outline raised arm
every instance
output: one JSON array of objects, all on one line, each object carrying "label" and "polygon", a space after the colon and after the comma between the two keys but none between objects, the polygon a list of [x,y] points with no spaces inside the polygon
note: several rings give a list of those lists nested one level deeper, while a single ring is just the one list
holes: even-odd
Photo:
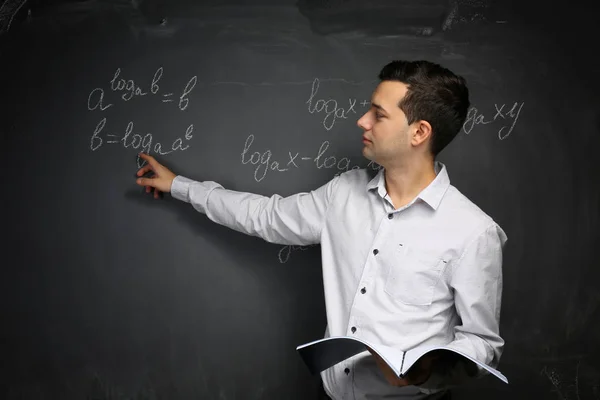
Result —
[{"label": "raised arm", "polygon": [[316,190],[300,193],[286,197],[275,194],[269,197],[250,193],[240,192],[225,189],[220,184],[211,181],[199,182],[174,174],[155,160],[152,156],[141,154],[140,156],[149,163],[140,169],[137,175],[141,176],[151,171],[155,175],[150,178],[139,178],[135,181],[141,186],[145,186],[148,193],[153,187],[155,192],[154,196],[158,198],[157,191],[168,192],[176,199],[190,203],[195,209],[204,214],[211,220],[219,224],[249,235],[256,236],[272,243],[302,245],[319,243],[321,231],[332,196],[339,181],[339,177],[334,178]]}]

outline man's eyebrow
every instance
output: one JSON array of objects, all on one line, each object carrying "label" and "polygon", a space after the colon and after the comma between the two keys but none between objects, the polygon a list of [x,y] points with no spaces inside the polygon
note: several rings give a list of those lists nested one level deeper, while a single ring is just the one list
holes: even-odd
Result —
[{"label": "man's eyebrow", "polygon": [[371,104],[374,107],[379,110],[384,112],[385,113],[389,115],[389,113],[380,105],[372,101]]}]

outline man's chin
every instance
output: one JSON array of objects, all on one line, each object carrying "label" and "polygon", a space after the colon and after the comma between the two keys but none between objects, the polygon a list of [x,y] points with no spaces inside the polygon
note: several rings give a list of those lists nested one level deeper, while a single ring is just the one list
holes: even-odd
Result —
[{"label": "man's chin", "polygon": [[362,155],[368,160],[374,162],[376,162],[375,158],[373,155],[366,146],[364,148],[363,146]]}]

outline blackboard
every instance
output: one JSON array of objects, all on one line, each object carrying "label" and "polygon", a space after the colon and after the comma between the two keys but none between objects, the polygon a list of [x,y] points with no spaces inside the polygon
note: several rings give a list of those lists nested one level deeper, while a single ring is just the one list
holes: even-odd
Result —
[{"label": "blackboard", "polygon": [[310,375],[295,351],[297,345],[320,338],[325,330],[319,247],[282,247],[217,226],[185,204],[167,196],[156,201],[134,184],[138,150],[146,149],[173,171],[196,180],[213,180],[233,190],[285,195],[313,189],[351,167],[373,168],[361,155],[360,131],[355,123],[367,106],[380,68],[392,59],[426,59],[439,62],[465,77],[470,85],[472,108],[460,134],[438,157],[448,166],[451,182],[497,221],[507,231],[501,332],[506,344],[499,368],[511,382],[507,386],[489,377],[452,391],[455,399],[545,399],[583,400],[600,398],[600,265],[597,254],[600,196],[596,155],[600,139],[598,65],[591,12],[574,3],[559,9],[540,2],[531,8],[487,2],[431,2],[420,17],[406,23],[383,1],[384,12],[369,13],[377,2],[274,2],[114,1],[76,2],[4,2],[0,11],[0,49],[3,216],[0,352],[0,397],[6,399],[308,399],[316,394],[319,379]]}]

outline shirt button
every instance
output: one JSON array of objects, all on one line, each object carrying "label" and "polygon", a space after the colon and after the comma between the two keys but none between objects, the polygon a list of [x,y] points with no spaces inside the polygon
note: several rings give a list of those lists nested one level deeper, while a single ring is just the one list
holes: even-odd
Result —
[{"label": "shirt button", "polygon": [[389,214],[388,215],[388,219],[393,219],[393,214],[391,213]]},{"label": "shirt button", "polygon": [[350,371],[349,368],[345,368],[344,371],[347,375],[351,372]]},{"label": "shirt button", "polygon": [[363,287],[361,290],[361,293],[364,294],[366,293],[366,288]]},{"label": "shirt button", "polygon": [[379,251],[378,249],[374,249],[373,252],[374,255],[377,255]]},{"label": "shirt button", "polygon": [[351,330],[352,333],[355,333],[356,331],[356,327],[352,327]]}]

